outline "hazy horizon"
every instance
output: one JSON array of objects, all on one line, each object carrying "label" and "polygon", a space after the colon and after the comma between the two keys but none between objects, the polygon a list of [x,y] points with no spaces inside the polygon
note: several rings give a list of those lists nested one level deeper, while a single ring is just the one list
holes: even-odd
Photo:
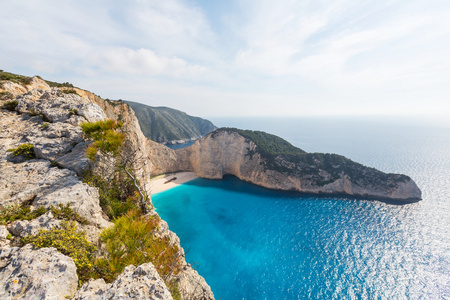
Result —
[{"label": "hazy horizon", "polygon": [[306,1],[284,0],[276,2],[267,1],[235,0],[225,2],[200,0],[134,1],[18,1],[3,1],[0,38],[0,69],[29,76],[38,75],[51,81],[68,82],[106,98],[131,100],[153,106],[166,106],[184,111],[191,115],[205,117],[236,116],[319,116],[327,115],[358,116],[383,115],[450,119],[450,20],[450,2],[441,0],[422,1],[418,0],[352,1]]}]

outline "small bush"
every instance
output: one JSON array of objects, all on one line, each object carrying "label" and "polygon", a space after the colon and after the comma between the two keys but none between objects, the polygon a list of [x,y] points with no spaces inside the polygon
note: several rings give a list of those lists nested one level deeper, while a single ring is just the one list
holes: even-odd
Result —
[{"label": "small bush", "polygon": [[28,113],[31,116],[38,116],[45,122],[52,123],[52,121],[51,120],[47,118],[48,117],[41,112],[40,112],[33,110],[29,110]]},{"label": "small bush", "polygon": [[12,155],[15,156],[24,156],[25,159],[31,159],[35,158],[34,145],[30,144],[21,144],[23,145],[19,145],[17,148],[13,149],[9,149],[6,151],[12,152]]},{"label": "small bush", "polygon": [[76,115],[78,115],[78,110],[74,108],[70,108],[69,111],[69,116]]},{"label": "small bush", "polygon": [[76,222],[62,221],[60,229],[40,230],[38,234],[26,237],[22,239],[22,244],[31,244],[38,248],[53,247],[63,254],[72,258],[76,266],[80,285],[92,277],[93,273],[94,258],[93,254],[96,248],[86,239],[86,234],[84,231],[78,230]]},{"label": "small bush", "polygon": [[69,83],[70,82],[59,83],[45,80],[46,83],[51,87],[59,87],[57,88],[66,87],[72,88],[74,87],[73,84]]},{"label": "small bush", "polygon": [[0,92],[0,99],[3,100],[13,99],[14,98],[13,94],[9,93],[11,92],[5,91],[4,92]]},{"label": "small bush", "polygon": [[84,184],[86,183],[99,189],[99,195],[100,205],[104,213],[112,220],[121,216],[131,210],[138,208],[138,203],[139,195],[137,193],[132,181],[123,171],[118,171],[113,179],[114,180],[105,180],[100,176],[96,174],[91,170],[86,172],[82,175]]},{"label": "small bush", "polygon": [[159,223],[159,218],[153,216],[149,217],[142,216],[140,210],[132,210],[125,215],[117,219],[114,226],[107,229],[102,232],[101,237],[105,243],[108,254],[106,258],[98,260],[97,265],[101,271],[103,271],[102,277],[109,282],[113,281],[117,275],[121,273],[125,267],[131,264],[136,266],[144,263],[151,262],[157,270],[160,276],[166,280],[166,285],[172,287],[172,292],[178,291],[175,283],[166,279],[173,275],[177,275],[181,269],[178,247],[170,244],[169,239],[157,237],[154,233]]},{"label": "small bush", "polygon": [[64,206],[61,202],[59,205],[55,207],[53,205],[49,207],[55,218],[60,219],[72,221],[77,221],[78,223],[85,224],[89,224],[89,222],[84,218],[70,208],[70,204],[68,203]]},{"label": "small bush", "polygon": [[75,94],[80,96],[76,91],[75,89],[62,89],[64,90],[60,90],[65,94]]},{"label": "small bush", "polygon": [[1,106],[5,109],[9,110],[10,111],[14,111],[18,104],[18,102],[14,100],[13,101],[9,101],[3,104],[5,105]]},{"label": "small bush", "polygon": [[50,167],[56,167],[60,169],[64,168],[60,166],[58,162],[58,161],[55,160],[50,163]]},{"label": "small bush", "polygon": [[45,123],[41,125],[41,129],[45,129],[51,124],[46,122]]},{"label": "small bush", "polygon": [[18,84],[27,85],[31,83],[31,78],[26,76],[18,75],[6,72],[0,72],[0,80],[7,80]]},{"label": "small bush", "polygon": [[39,207],[32,211],[30,206],[24,206],[14,205],[4,208],[0,208],[0,225],[5,225],[10,223],[16,220],[31,220],[36,218],[42,215],[48,211],[45,207]]},{"label": "small bush", "polygon": [[89,122],[81,124],[81,127],[83,131],[88,138],[92,138],[95,142],[88,147],[87,152],[87,156],[90,160],[95,161],[95,156],[98,150],[104,153],[108,153],[117,156],[119,152],[119,150],[122,146],[125,139],[125,135],[120,132],[115,131],[123,126],[122,122],[118,122],[109,119],[109,120],[94,122]]}]

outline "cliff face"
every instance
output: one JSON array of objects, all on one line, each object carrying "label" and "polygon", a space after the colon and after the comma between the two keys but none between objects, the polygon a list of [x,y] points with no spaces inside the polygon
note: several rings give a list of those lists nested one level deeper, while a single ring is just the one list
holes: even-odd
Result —
[{"label": "cliff face", "polygon": [[191,116],[181,111],[166,107],[153,107],[130,101],[126,101],[134,111],[141,127],[142,131],[146,137],[154,141],[164,144],[174,144],[197,140],[217,128],[208,120]]},{"label": "cliff face", "polygon": [[[412,179],[405,175],[393,174],[387,174],[372,168],[366,167],[341,156],[333,154],[306,153],[287,155],[265,155],[261,150],[252,140],[243,136],[237,132],[228,130],[219,130],[208,135],[188,148],[177,150],[169,153],[172,158],[176,155],[180,170],[195,171],[201,178],[220,179],[226,174],[233,175],[242,180],[256,184],[270,189],[287,190],[318,194],[344,194],[356,196],[386,199],[407,200],[421,200],[421,192]],[[174,159],[169,160],[162,157],[161,161],[169,161],[165,170],[163,165],[158,168],[166,171],[174,169]]]},{"label": "cliff face", "polygon": [[[100,206],[98,189],[82,182],[80,175],[92,166],[85,156],[85,150],[90,142],[85,140],[79,124],[87,121],[92,122],[109,118],[123,121],[128,141],[130,141],[139,165],[136,174],[146,191],[150,192],[146,185],[150,178],[152,165],[148,159],[147,139],[142,133],[133,111],[124,102],[108,102],[89,92],[75,88],[76,93],[64,93],[65,88],[50,88],[44,80],[34,77],[28,85],[5,81],[1,82],[2,90],[12,94],[16,105],[12,111],[1,108],[0,129],[0,210],[11,205],[27,205],[33,210],[52,205],[69,204],[72,209],[88,221],[88,225],[78,224],[86,233],[89,241],[98,243],[101,230],[112,225],[105,217]],[[19,248],[14,246],[20,238],[36,233],[41,229],[59,228],[61,221],[49,210],[44,214],[31,220],[18,220],[0,226],[0,298],[28,299],[40,294],[50,299],[64,299],[72,297],[77,291],[76,299],[100,299],[134,295],[138,299],[148,299],[150,295],[159,299],[171,299],[166,286],[151,264],[128,267],[111,285],[99,280],[87,282],[77,293],[78,277],[73,267],[74,261],[70,257],[60,254],[55,257],[53,248],[34,249],[29,246]],[[184,253],[177,236],[169,230],[167,223],[161,221],[156,234],[167,239],[181,250],[182,270],[177,274],[181,299],[214,299],[213,294],[203,278],[184,260]],[[34,145],[34,154],[36,158],[25,160],[21,157],[16,157],[7,151],[26,143]],[[8,102],[0,99],[0,106]],[[60,286],[71,287],[61,290]],[[70,267],[59,268],[66,265]]]}]

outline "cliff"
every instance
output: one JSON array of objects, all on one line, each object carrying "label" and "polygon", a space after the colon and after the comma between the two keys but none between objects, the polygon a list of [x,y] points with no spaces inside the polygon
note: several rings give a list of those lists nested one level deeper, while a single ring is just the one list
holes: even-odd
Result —
[{"label": "cliff", "polygon": [[317,194],[340,194],[370,198],[404,200],[421,200],[421,192],[413,180],[405,175],[384,173],[375,169],[364,166],[339,155],[334,154],[308,153],[291,145],[287,142],[278,137],[261,132],[256,132],[227,128],[223,128],[209,134],[188,148],[178,150],[162,149],[151,149],[154,159],[153,174],[183,170],[193,171],[202,178],[221,179],[225,174],[233,175],[242,180],[272,189]]},{"label": "cliff", "polygon": [[[104,255],[106,250],[100,237],[101,231],[114,225],[106,216],[101,206],[100,189],[82,179],[82,174],[97,166],[85,156],[86,149],[92,142],[83,133],[79,125],[85,122],[94,122],[109,119],[121,120],[124,125],[122,129],[128,141],[137,165],[135,174],[143,189],[149,192],[146,184],[149,180],[152,166],[148,159],[147,141],[132,110],[125,103],[105,101],[92,93],[63,84],[58,87],[50,87],[48,83],[37,77],[30,78],[7,73],[0,83],[1,102],[0,135],[0,245],[0,298],[27,299],[37,297],[44,299],[111,299],[115,297],[127,297],[138,299],[173,299],[166,284],[168,276],[177,283],[177,297],[181,299],[214,299],[212,293],[205,281],[184,259],[184,252],[176,235],[168,229],[167,223],[159,219],[154,210],[144,217],[159,223],[153,234],[155,240],[167,241],[172,249],[178,249],[177,260],[180,270],[176,275],[166,275],[162,279],[152,263],[127,267],[111,284],[99,279],[90,281],[78,288],[80,261],[57,251],[52,247],[23,246],[20,240],[47,231],[61,228],[67,220],[76,221],[76,227],[84,233],[87,241],[99,246],[96,255]],[[62,209],[69,204],[71,209]]]},{"label": "cliff", "polygon": [[183,112],[178,110],[166,107],[153,107],[130,101],[125,101],[134,111],[139,122],[142,131],[147,138],[162,144],[174,144],[197,140],[212,131],[217,128],[208,120],[197,117],[190,116]]}]

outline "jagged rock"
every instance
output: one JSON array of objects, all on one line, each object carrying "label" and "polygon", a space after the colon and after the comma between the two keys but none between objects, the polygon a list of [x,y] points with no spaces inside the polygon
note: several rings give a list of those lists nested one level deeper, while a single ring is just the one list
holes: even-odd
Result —
[{"label": "jagged rock", "polygon": [[94,122],[103,120],[107,117],[106,116],[102,109],[97,105],[92,103],[86,103],[88,104],[83,104],[78,111],[78,115],[83,117],[89,122]]},{"label": "jagged rock", "polygon": [[92,280],[82,286],[82,287],[76,294],[73,300],[96,299],[100,300],[113,299],[150,299],[167,300],[172,299],[172,296],[164,283],[151,263],[141,264],[138,268],[131,265],[125,268],[124,270],[112,284],[106,284],[103,279],[96,280]]},{"label": "jagged rock", "polygon": [[77,292],[75,296],[72,300],[106,300],[106,293],[107,289],[112,285],[106,283],[103,279],[96,279],[98,280],[91,279],[80,288]]},{"label": "jagged rock", "polygon": [[47,230],[59,227],[61,220],[55,219],[51,211],[48,212],[37,218],[30,221],[26,220],[21,220],[15,221],[10,225],[8,227],[9,232],[16,236],[24,237],[28,235],[33,235],[37,234],[41,230]]},{"label": "jagged rock", "polygon": [[9,92],[14,95],[22,94],[27,92],[27,89],[23,86],[19,84],[10,81],[6,81],[2,83],[3,89],[4,90]]},{"label": "jagged rock", "polygon": [[0,299],[68,299],[65,297],[71,297],[75,294],[78,283],[78,278],[76,272],[76,267],[72,259],[60,253],[55,248],[45,248],[34,250],[31,245],[27,245],[21,248],[10,248],[8,247],[0,249]]},{"label": "jagged rock", "polygon": [[79,126],[81,124],[86,122],[86,119],[84,117],[77,115],[72,115],[69,119],[64,122],[66,122],[74,126]]},{"label": "jagged rock", "polygon": [[65,169],[61,171],[68,171],[72,174],[64,178],[64,180],[53,184],[41,193],[37,194],[34,200],[34,205],[47,207],[51,205],[56,206],[60,204],[66,205],[65,204],[69,203],[71,208],[82,217],[95,224],[101,227],[106,227],[110,225],[102,216],[102,212],[99,203],[99,198],[98,189],[81,182],[79,178],[71,171]]},{"label": "jagged rock", "polygon": [[34,145],[34,150],[37,158],[47,159],[51,161],[56,160],[61,156],[69,152],[77,144],[83,141],[83,133],[79,127],[74,127],[73,125],[65,123],[52,123],[43,128],[34,128],[25,133],[24,138],[27,143]]},{"label": "jagged rock", "polygon": [[92,165],[91,161],[86,157],[85,152],[90,143],[88,142],[81,142],[74,147],[71,151],[63,156],[58,158],[57,161],[59,166],[69,169],[74,171],[80,176],[86,171],[90,169]]},{"label": "jagged rock", "polygon": [[72,171],[67,169],[51,168],[49,162],[44,160],[32,160],[17,164],[6,162],[1,163],[2,171],[0,174],[0,200],[3,205],[21,204],[30,200],[36,206],[47,206],[70,203],[72,209],[92,223],[102,227],[106,227],[110,225],[102,216],[102,212],[99,203],[99,197],[97,189],[81,182],[79,177]]},{"label": "jagged rock", "polygon": [[9,233],[9,232],[6,227],[7,226],[1,225],[0,226],[0,239],[6,239]]},{"label": "jagged rock", "polygon": [[[78,116],[84,117],[85,121],[93,122],[105,119],[106,115],[105,114],[98,105],[91,103],[77,94],[65,94],[58,89],[54,88],[49,91],[44,91],[37,89],[24,94],[17,97],[18,104],[16,110],[22,113],[33,112],[38,112],[43,114],[46,118],[52,122],[64,122],[70,119],[72,115],[71,111],[76,111]],[[76,123],[80,122],[79,117]]]},{"label": "jagged rock", "polygon": [[0,247],[4,247],[9,245],[10,243],[9,239],[7,239],[8,235],[9,235],[9,231],[7,230],[6,226],[2,225],[0,225]]},{"label": "jagged rock", "polygon": [[214,296],[209,286],[206,282],[203,277],[201,277],[192,267],[188,266],[182,271],[178,274],[179,282],[179,288],[181,295],[182,299],[192,299],[213,300]]},{"label": "jagged rock", "polygon": [[[100,229],[112,225],[103,218],[98,197],[98,190],[83,183],[75,173],[81,174],[89,163],[83,154],[83,150],[88,144],[83,139],[79,127],[74,126],[86,121],[98,121],[106,117],[122,121],[124,125],[123,129],[136,152],[136,159],[139,163],[136,174],[144,189],[150,193],[149,180],[151,176],[150,171],[152,165],[148,156],[147,140],[142,133],[133,111],[124,103],[112,104],[91,93],[74,88],[82,97],[75,94],[65,94],[57,89],[35,89],[17,97],[18,105],[15,109],[23,115],[1,109],[0,128],[0,197],[0,204],[5,205],[30,203],[36,206],[45,206],[71,203],[71,208],[89,221],[91,225],[80,225],[81,229],[85,230],[89,241],[96,243],[99,237]],[[17,221],[8,227],[17,237],[35,233],[40,229],[48,229],[58,226],[59,220],[51,219],[50,213],[30,221]],[[200,298],[188,293],[204,290],[198,288],[198,283],[205,280],[186,263],[181,275],[180,287],[183,299]],[[117,293],[106,299],[118,299],[122,290],[139,296],[139,291],[132,286],[145,288],[149,287],[138,285],[141,279],[146,282],[145,276],[133,271],[116,282]],[[37,157],[43,159],[34,159],[26,161],[11,159],[11,154],[5,151],[26,142],[34,144]],[[166,236],[181,249],[178,237],[165,226],[159,234]],[[56,161],[58,166],[69,169],[60,169],[50,164],[49,160]],[[45,126],[43,116],[54,123]],[[31,117],[30,112],[35,112],[38,116]],[[121,285],[130,282],[126,289]],[[205,299],[213,299],[212,293]],[[166,297],[163,291],[162,298]]]}]

